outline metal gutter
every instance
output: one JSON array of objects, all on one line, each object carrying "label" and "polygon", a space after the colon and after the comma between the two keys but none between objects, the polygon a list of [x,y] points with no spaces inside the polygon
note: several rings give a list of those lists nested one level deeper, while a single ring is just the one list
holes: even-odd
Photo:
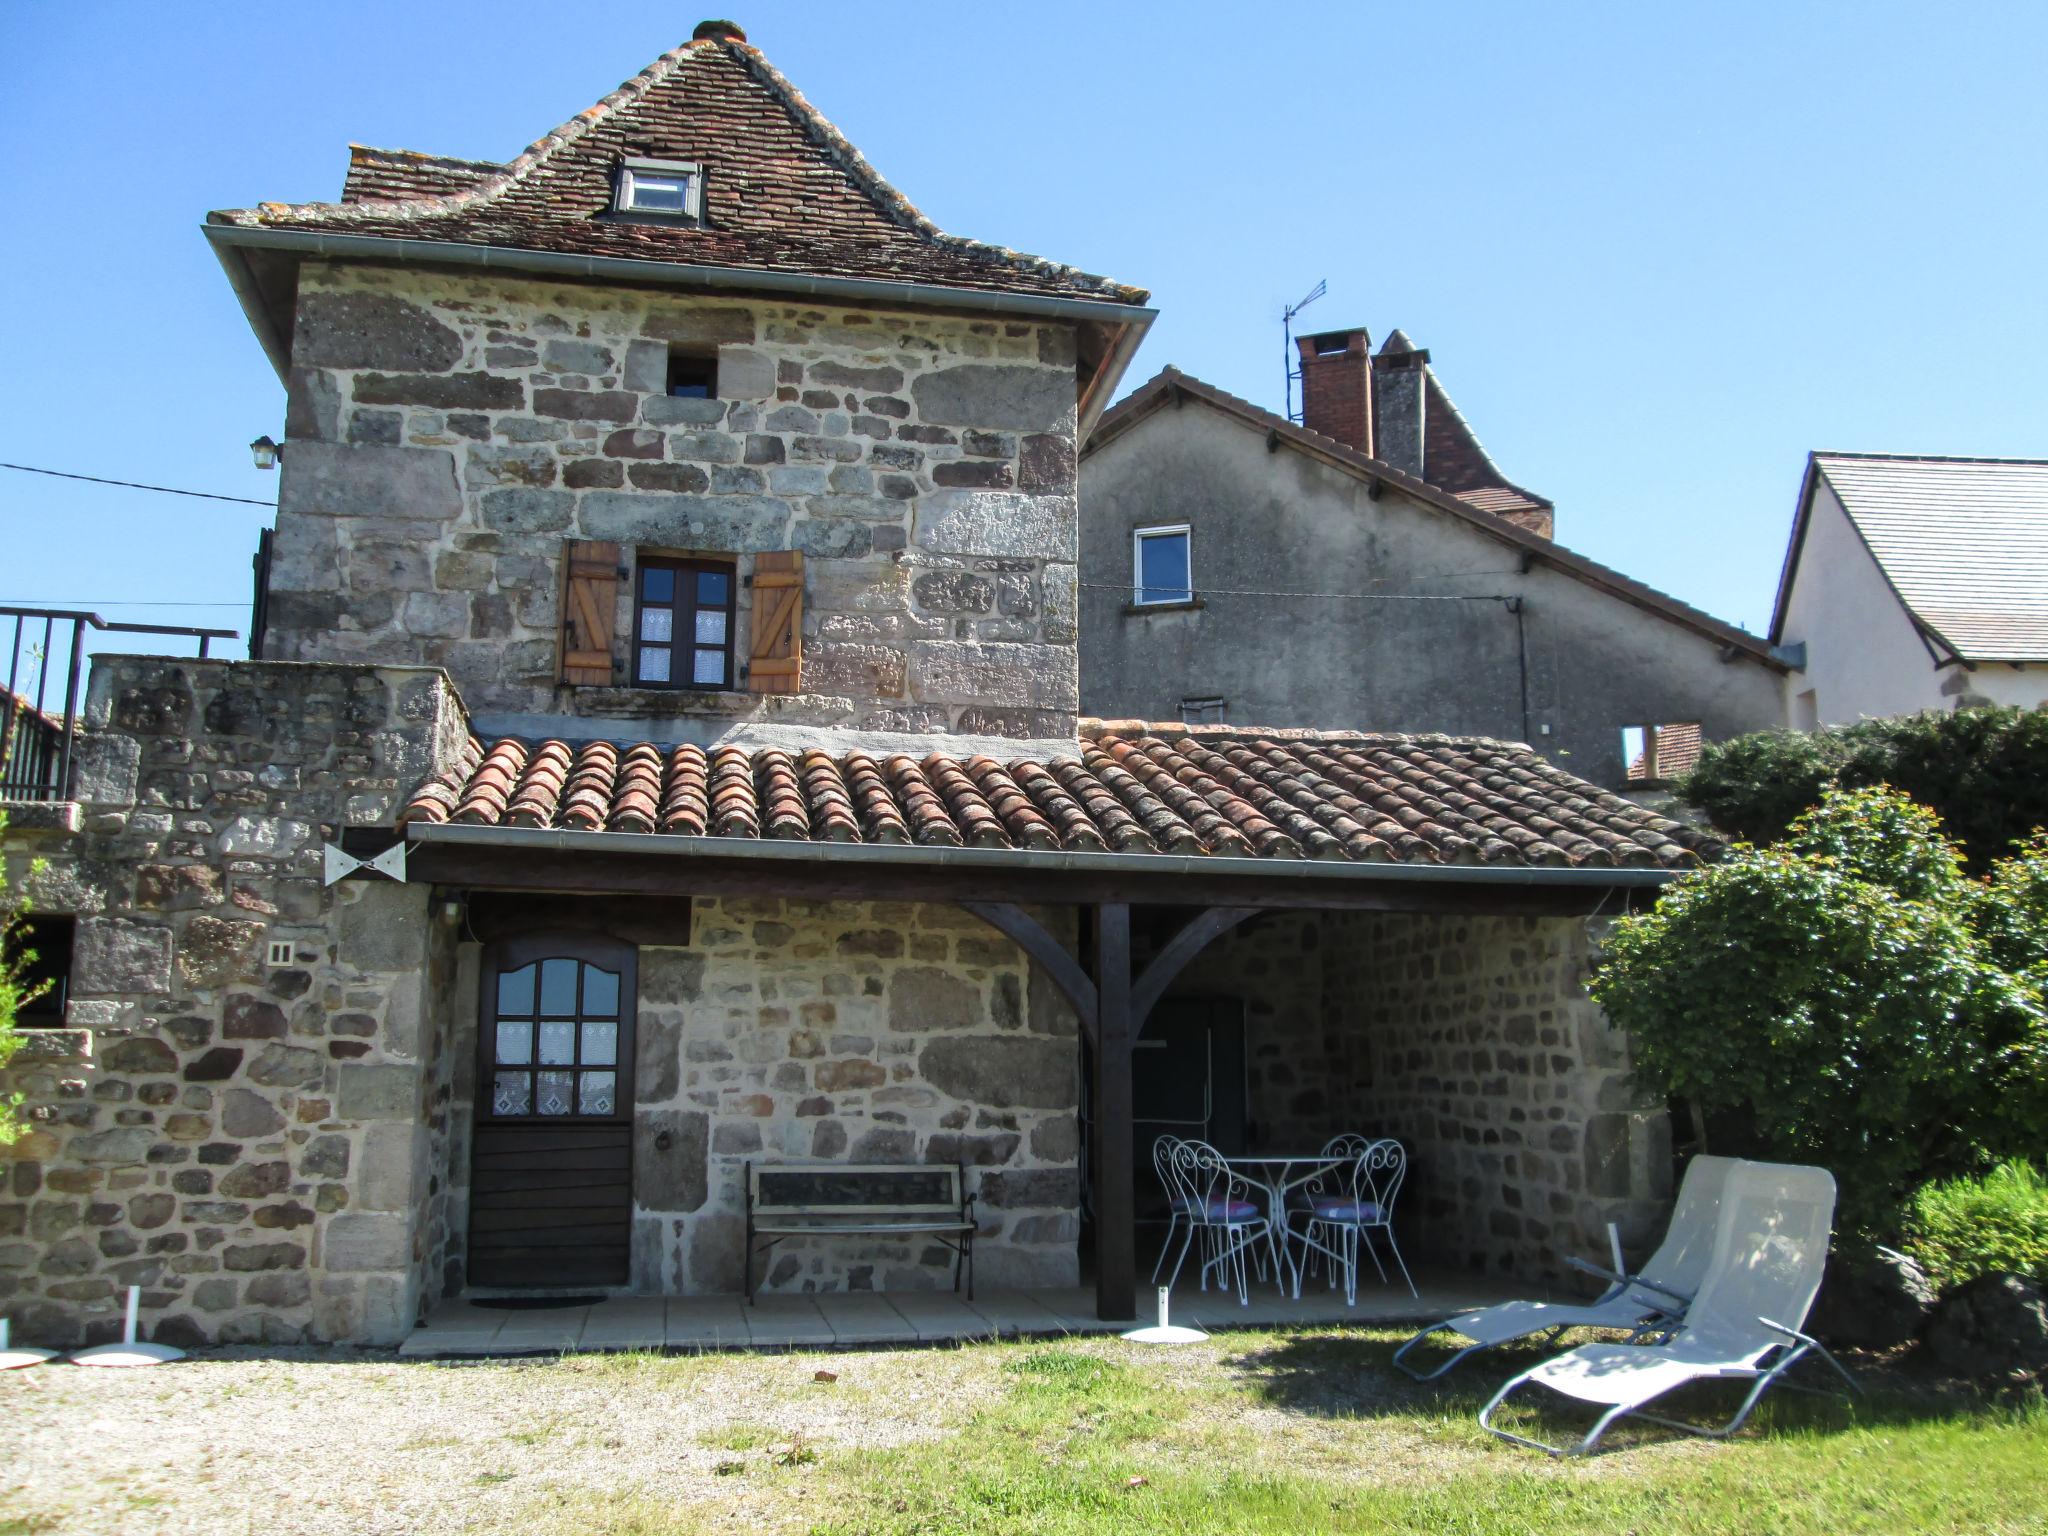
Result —
[{"label": "metal gutter", "polygon": [[274,323],[246,258],[236,246],[212,238],[211,232],[214,226],[202,226],[208,233],[211,246],[224,271],[250,325],[280,381],[288,382],[290,348]]},{"label": "metal gutter", "polygon": [[1605,868],[1545,866],[1431,865],[1197,855],[1145,854],[826,842],[411,822],[404,830],[411,843],[508,850],[645,854],[675,858],[730,859],[776,863],[827,862],[842,865],[1052,871],[1079,874],[1115,873],[1166,876],[1225,876],[1418,885],[1545,886],[1600,889],[1657,887],[1668,883],[1682,871],[1658,867],[1624,866]]},{"label": "metal gutter", "polygon": [[862,303],[907,304],[1134,326],[1140,335],[1156,316],[1157,310],[1121,303],[890,281],[527,250],[456,242],[428,241],[208,223],[201,228],[229,270],[229,278],[281,375],[286,371],[273,344],[274,328],[256,318],[262,303],[247,275],[239,279],[226,252],[231,249],[269,249],[311,256],[379,259],[411,264],[456,265],[555,277],[779,294]]}]

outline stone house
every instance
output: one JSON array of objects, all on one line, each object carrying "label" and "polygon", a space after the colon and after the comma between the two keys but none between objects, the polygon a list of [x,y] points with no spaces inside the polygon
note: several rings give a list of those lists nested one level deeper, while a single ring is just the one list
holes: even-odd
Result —
[{"label": "stone house", "polygon": [[1876,717],[1989,705],[2041,707],[2048,698],[2048,461],[1854,453],[1810,454],[1782,569],[1771,633],[1796,663],[1784,682],[1787,723],[1801,731]]},{"label": "stone house", "polygon": [[[1449,730],[1525,741],[1575,774],[1613,789],[1631,785],[1661,735],[1715,740],[1779,724],[1785,661],[1770,644],[1578,554],[1554,539],[1555,507],[1500,472],[1446,392],[1426,353],[1396,330],[1376,354],[1358,329],[1300,338],[1304,422],[1295,424],[1169,368],[1119,402],[1088,441],[1082,464],[1082,708],[1091,714],[1308,727],[1334,720],[1384,731]],[[1289,643],[1269,643],[1281,623]]]},{"label": "stone house", "polygon": [[[70,781],[9,838],[9,876],[51,933],[69,923],[63,1016],[37,1028],[9,1075],[31,1116],[0,1181],[0,1306],[34,1337],[105,1336],[128,1284],[168,1340],[398,1340],[445,1295],[536,1287],[685,1295],[739,1287],[744,1167],[762,1160],[965,1165],[986,1285],[1094,1285],[1103,1317],[1133,1316],[1145,1126],[1218,1042],[1239,1066],[1198,1086],[1243,1110],[1236,1133],[1294,1144],[1368,1127],[1409,1143],[1419,1248],[1431,1262],[1545,1274],[1610,1221],[1651,1222],[1670,1181],[1664,1112],[1629,1083],[1627,1049],[1582,991],[1598,923],[1710,851],[1703,837],[1495,739],[1080,719],[1077,456],[1150,318],[1140,290],[935,230],[727,23],[715,24],[504,165],[355,149],[341,202],[215,214],[206,229],[289,394],[264,631],[249,662],[100,657]],[[765,1277],[769,1290],[937,1286],[947,1275],[921,1243],[789,1245]]]}]

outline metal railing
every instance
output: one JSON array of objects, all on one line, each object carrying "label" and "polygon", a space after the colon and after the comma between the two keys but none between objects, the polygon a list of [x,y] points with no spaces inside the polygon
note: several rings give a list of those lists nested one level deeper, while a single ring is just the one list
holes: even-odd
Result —
[{"label": "metal railing", "polygon": [[[0,687],[0,800],[59,800],[71,798],[86,630],[196,638],[199,658],[207,658],[211,640],[239,638],[234,630],[166,626],[108,621],[87,611],[0,606],[0,638],[6,635],[6,620],[14,620],[4,687]],[[54,685],[62,678],[62,712],[52,712]]]}]

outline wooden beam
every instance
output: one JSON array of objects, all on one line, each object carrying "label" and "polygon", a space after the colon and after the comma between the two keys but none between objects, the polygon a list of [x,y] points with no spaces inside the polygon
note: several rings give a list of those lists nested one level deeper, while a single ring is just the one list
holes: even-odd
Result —
[{"label": "wooden beam", "polygon": [[477,891],[466,901],[466,936],[486,942],[544,929],[581,929],[599,931],[633,945],[688,946],[691,932],[691,902],[689,896],[625,896]]},{"label": "wooden beam", "polygon": [[1146,1019],[1179,973],[1213,940],[1260,913],[1258,907],[1212,907],[1200,913],[1178,931],[1157,954],[1133,984],[1131,1006],[1133,1038],[1142,1032]]},{"label": "wooden beam", "polygon": [[1478,915],[1581,915],[1650,905],[1657,890],[1600,886],[1468,885],[1288,879],[1287,875],[1218,877],[1180,872],[1041,870],[981,870],[836,864],[826,855],[815,861],[769,865],[764,861],[671,858],[644,853],[468,847],[418,842],[409,856],[409,878],[416,882],[476,889],[610,893],[626,895],[777,896],[816,900],[891,900],[1059,905],[1100,903],[1258,907],[1275,910],[1349,910]]},{"label": "wooden beam", "polygon": [[1136,1254],[1132,1074],[1131,951],[1130,909],[1123,903],[1104,903],[1097,907],[1095,917],[1095,980],[1098,1002],[1098,1032],[1094,1054],[1093,1155],[1097,1316],[1104,1321],[1136,1320]]},{"label": "wooden beam", "polygon": [[1097,1042],[1098,999],[1096,986],[1076,958],[1067,952],[1042,925],[1013,903],[963,901],[956,904],[1013,940],[1061,991],[1075,1011],[1090,1045]]}]

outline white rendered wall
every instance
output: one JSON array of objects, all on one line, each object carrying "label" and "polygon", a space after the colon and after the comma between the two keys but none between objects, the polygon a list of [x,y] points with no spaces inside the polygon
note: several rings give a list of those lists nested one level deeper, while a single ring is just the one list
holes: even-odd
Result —
[{"label": "white rendered wall", "polygon": [[1953,707],[1953,699],[1945,696],[1930,653],[1828,484],[1817,483],[1781,638],[1785,645],[1807,645],[1807,667],[1785,678],[1786,719],[1801,725],[1795,703],[1802,691],[1813,689],[1819,725]]}]

